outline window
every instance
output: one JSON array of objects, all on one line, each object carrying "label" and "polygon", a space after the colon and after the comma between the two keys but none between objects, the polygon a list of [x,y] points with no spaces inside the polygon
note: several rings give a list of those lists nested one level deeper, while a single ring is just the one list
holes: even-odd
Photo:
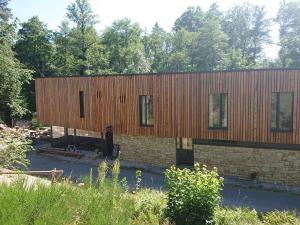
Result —
[{"label": "window", "polygon": [[292,130],[293,118],[293,93],[289,92],[273,92],[272,94],[271,107],[272,107],[271,112],[271,130],[276,131],[290,131]]},{"label": "window", "polygon": [[151,95],[149,96],[139,96],[140,112],[140,125],[143,126],[152,126],[154,125],[153,110],[153,96]]},{"label": "window", "polygon": [[80,110],[80,118],[84,118],[84,92],[83,91],[79,91],[79,96]]},{"label": "window", "polygon": [[209,128],[214,129],[226,129],[227,127],[227,94],[223,93],[219,93],[221,94],[211,94],[209,98]]}]

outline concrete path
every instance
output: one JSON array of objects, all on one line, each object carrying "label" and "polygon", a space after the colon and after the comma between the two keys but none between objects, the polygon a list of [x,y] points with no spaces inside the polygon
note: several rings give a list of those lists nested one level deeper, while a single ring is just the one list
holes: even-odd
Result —
[{"label": "concrete path", "polygon": [[[295,210],[300,213],[300,196],[282,192],[275,192],[252,189],[247,189],[225,185],[222,192],[223,200],[223,205],[230,206],[241,206],[254,208],[258,211],[263,212],[274,210]],[[64,176],[70,176],[75,179],[89,175],[91,167],[93,171],[93,177],[96,177],[97,166],[91,166],[85,163],[80,163],[72,161],[63,160],[63,159],[30,152],[27,157],[31,160],[30,170],[49,170],[55,168],[64,170]],[[164,177],[161,175],[144,171],[142,174],[142,187],[146,187],[164,190]],[[126,177],[129,186],[134,188],[135,182],[135,170],[127,169],[121,169],[120,178]]]}]

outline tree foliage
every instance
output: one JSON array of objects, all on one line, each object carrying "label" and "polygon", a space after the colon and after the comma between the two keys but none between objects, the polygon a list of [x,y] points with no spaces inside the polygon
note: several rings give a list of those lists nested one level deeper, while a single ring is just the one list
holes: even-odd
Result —
[{"label": "tree foliage", "polygon": [[144,43],[146,56],[149,61],[151,65],[151,72],[163,72],[166,70],[167,60],[171,45],[170,40],[170,35],[164,30],[156,23],[153,28],[150,34],[149,35],[145,35],[144,39]]},{"label": "tree foliage", "polygon": [[108,53],[109,61],[109,67],[111,70],[111,72],[118,73],[132,73],[149,72],[151,66],[145,56],[145,51],[142,39],[142,31],[140,27],[137,23],[132,23],[130,19],[125,18],[113,22],[112,26],[108,27],[104,32],[102,36],[102,42],[106,49]]},{"label": "tree foliage", "polygon": [[[51,42],[52,37],[52,33],[42,21],[36,16],[34,16],[27,21],[21,24],[21,27],[18,31],[18,39],[14,47],[16,54],[17,59],[29,69],[34,71],[33,75],[34,79],[36,77],[50,76],[53,72],[52,58],[53,56],[53,46]],[[31,82],[23,85],[22,91],[25,93],[26,101],[29,110],[33,112],[35,111],[35,97],[34,80],[31,80]]]},{"label": "tree foliage", "polygon": [[192,47],[190,53],[192,61],[193,69],[195,71],[204,71],[221,70],[227,68],[227,54],[226,56],[228,36],[221,28],[220,18],[212,13],[208,12],[206,16],[205,22],[202,27],[198,31],[192,44]]},{"label": "tree foliage", "polygon": [[28,82],[31,78],[31,72],[23,67],[23,65],[15,58],[15,54],[12,49],[13,44],[16,36],[15,32],[16,24],[10,21],[11,13],[7,6],[8,4],[8,0],[0,0],[0,53],[1,51],[0,58],[0,114],[1,112],[0,118],[6,122],[11,122],[11,118],[24,116],[28,112],[24,98],[24,94],[21,92],[23,84]]},{"label": "tree foliage", "polygon": [[280,26],[280,44],[281,50],[280,48],[279,56],[281,63],[283,67],[300,67],[300,0],[290,2],[282,2],[282,3],[277,16],[277,21]]},{"label": "tree foliage", "polygon": [[[79,73],[81,75],[88,75],[93,72],[96,66],[96,70],[100,68],[98,64],[102,62],[102,56],[100,53],[101,46],[100,45],[100,40],[94,25],[98,23],[96,14],[94,15],[88,0],[75,0],[75,2],[70,4],[67,8],[67,17],[71,23],[76,24],[71,29],[68,34],[69,41],[68,39],[67,45],[71,50],[71,54],[74,60],[75,61],[73,65],[77,67],[75,72]],[[61,27],[67,29],[66,23]],[[61,47],[59,43],[57,47]],[[60,53],[58,50],[58,54]]]},{"label": "tree foliage", "polygon": [[16,53],[17,58],[28,68],[34,71],[34,77],[48,76],[52,74],[52,64],[53,46],[51,42],[52,38],[52,33],[42,21],[41,22],[38,16],[34,16],[27,21],[21,24],[21,27],[18,32],[18,39],[15,45],[14,49]]},{"label": "tree foliage", "polygon": [[[263,45],[270,41],[269,33],[270,29],[270,20],[266,18],[266,12],[264,7],[260,7],[252,4],[248,2],[241,5],[237,5],[228,10],[225,14],[223,22],[223,29],[228,36],[230,41],[228,41],[231,64],[231,68],[234,69],[236,64],[243,68],[252,68],[256,66],[259,61],[262,57],[263,49]],[[241,62],[236,62],[239,58]]]},{"label": "tree foliage", "polygon": [[204,14],[205,14],[201,9],[200,7],[188,7],[186,11],[177,19],[176,20],[173,29],[175,30],[173,31],[178,31],[183,28],[190,32],[197,32],[203,26],[204,18]]}]

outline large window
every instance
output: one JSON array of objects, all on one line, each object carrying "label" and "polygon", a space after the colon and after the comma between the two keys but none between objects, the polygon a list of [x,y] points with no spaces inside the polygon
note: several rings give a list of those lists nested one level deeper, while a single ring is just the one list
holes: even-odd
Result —
[{"label": "large window", "polygon": [[218,94],[211,94],[209,97],[209,128],[214,129],[226,129],[227,127],[227,94],[225,93],[220,93]]},{"label": "large window", "polygon": [[84,110],[84,92],[83,91],[79,91],[79,97],[80,111],[80,118],[84,118],[84,113],[85,115]]},{"label": "large window", "polygon": [[152,126],[154,125],[153,108],[153,96],[151,95],[145,96],[147,95],[142,95],[144,96],[139,96],[140,112],[140,125],[143,126]]},{"label": "large window", "polygon": [[271,108],[272,106],[271,119],[271,130],[276,131],[292,131],[293,117],[293,93],[289,92],[273,92],[272,95]]}]

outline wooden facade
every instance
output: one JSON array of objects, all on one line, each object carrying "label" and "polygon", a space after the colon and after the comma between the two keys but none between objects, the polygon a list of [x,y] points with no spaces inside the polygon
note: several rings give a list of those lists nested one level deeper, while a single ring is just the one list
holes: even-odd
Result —
[{"label": "wooden facade", "polygon": [[[40,78],[35,80],[37,116],[39,121],[45,124],[94,131],[104,131],[106,126],[112,125],[115,133],[135,135],[145,135],[163,137],[183,137],[207,140],[209,139],[247,142],[266,143],[300,144],[300,70],[292,69],[262,69],[258,70],[211,72],[161,74],[121,75],[78,77],[62,77]],[[271,132],[271,96],[272,92],[294,92],[293,111],[293,130],[288,132]],[[228,128],[219,130],[209,130],[208,117],[209,95],[216,93],[228,93]],[[140,127],[139,108],[139,95],[153,95],[154,127]],[[80,119],[79,91],[83,91],[85,98],[84,105],[85,117]]]}]

